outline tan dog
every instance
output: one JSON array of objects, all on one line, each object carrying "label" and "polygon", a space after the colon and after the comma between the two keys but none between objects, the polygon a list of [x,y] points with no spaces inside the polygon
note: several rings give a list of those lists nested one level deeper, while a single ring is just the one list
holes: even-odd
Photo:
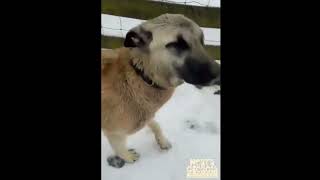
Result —
[{"label": "tan dog", "polygon": [[124,48],[113,50],[102,50],[102,129],[116,155],[107,159],[110,165],[116,167],[122,167],[125,162],[131,163],[137,160],[140,156],[132,149],[128,150],[126,143],[127,136],[136,132],[146,125],[151,128],[161,149],[168,149],[172,146],[162,133],[159,125],[153,118],[155,114],[163,104],[169,100],[174,91],[175,87],[185,82],[200,86],[211,85],[217,83],[220,75],[220,66],[215,61],[210,59],[204,49],[203,44],[203,33],[198,25],[182,15],[169,14],[165,14],[145,22],[129,31],[126,36],[124,44]]}]

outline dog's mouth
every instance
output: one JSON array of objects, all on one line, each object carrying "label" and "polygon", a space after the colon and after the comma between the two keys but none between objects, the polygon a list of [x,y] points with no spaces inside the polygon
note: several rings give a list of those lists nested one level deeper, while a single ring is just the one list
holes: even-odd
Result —
[{"label": "dog's mouth", "polygon": [[212,80],[209,84],[209,86],[214,85],[220,86],[221,85],[220,74],[218,77]]},{"label": "dog's mouth", "polygon": [[220,75],[219,77],[213,80],[209,83],[206,85],[195,85],[196,88],[200,90],[204,88],[205,87],[213,87],[214,92],[213,93],[213,94],[218,95],[222,94],[221,93],[221,86]]},{"label": "dog's mouth", "polygon": [[211,86],[215,85],[220,86],[220,75],[217,76],[213,74],[209,71],[199,71],[195,72],[189,71],[185,69],[182,69],[178,70],[179,77],[185,81],[187,83],[197,86],[203,86],[201,87],[207,86]]},{"label": "dog's mouth", "polygon": [[220,77],[213,79],[212,81],[206,84],[194,84],[196,88],[197,87],[198,89],[202,89],[203,87],[212,86],[216,86],[220,87],[221,83],[220,81]]},{"label": "dog's mouth", "polygon": [[193,85],[199,89],[203,89],[201,88],[206,87],[213,86],[221,88],[220,87],[221,83],[220,82],[220,78],[217,78],[213,80],[209,83],[207,84],[202,85],[204,84],[198,85],[200,84],[196,85],[198,84]]}]

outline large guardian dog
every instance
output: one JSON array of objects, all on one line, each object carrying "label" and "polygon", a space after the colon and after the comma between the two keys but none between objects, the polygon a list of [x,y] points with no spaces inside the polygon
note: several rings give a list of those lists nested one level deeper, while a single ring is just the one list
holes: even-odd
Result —
[{"label": "large guardian dog", "polygon": [[102,129],[111,146],[114,151],[115,155],[108,158],[109,165],[119,168],[123,166],[124,162],[133,163],[139,158],[139,154],[132,149],[127,149],[126,142],[128,136],[138,131],[147,125],[152,131],[158,144],[161,149],[170,149],[171,145],[163,133],[159,125],[153,118],[155,114],[163,104],[169,100],[176,87],[180,85],[184,82],[199,86],[204,86],[213,85],[219,82],[220,76],[220,65],[208,56],[204,48],[204,36],[202,31],[198,25],[191,20],[182,15],[174,14],[165,14],[145,22],[129,31],[126,36],[124,43],[124,47],[113,50],[102,49],[102,56],[101,60],[102,66]]}]

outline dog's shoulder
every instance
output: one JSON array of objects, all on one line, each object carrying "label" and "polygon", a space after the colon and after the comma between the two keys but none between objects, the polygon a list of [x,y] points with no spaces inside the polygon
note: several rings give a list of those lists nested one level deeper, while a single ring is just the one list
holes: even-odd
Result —
[{"label": "dog's shoulder", "polygon": [[126,60],[128,59],[130,55],[129,50],[128,48],[108,49],[106,49],[102,48],[101,51],[101,66],[103,70],[105,66],[116,63],[122,63],[118,61],[120,60]]},{"label": "dog's shoulder", "polygon": [[115,62],[119,57],[119,50],[117,49],[101,49],[101,63],[102,65],[106,64],[110,64]]},{"label": "dog's shoulder", "polygon": [[102,63],[106,64],[115,62],[118,58],[125,59],[129,56],[129,49],[127,48],[108,49],[101,48],[101,59]]}]

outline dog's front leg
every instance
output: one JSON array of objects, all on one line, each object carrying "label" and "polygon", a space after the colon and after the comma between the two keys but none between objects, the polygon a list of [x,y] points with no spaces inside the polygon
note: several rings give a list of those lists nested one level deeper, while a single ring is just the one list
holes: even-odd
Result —
[{"label": "dog's front leg", "polygon": [[170,149],[172,146],[171,144],[163,134],[159,124],[154,120],[151,120],[148,124],[149,128],[151,129],[155,136],[155,138],[157,142],[158,143],[160,148],[166,150]]},{"label": "dog's front leg", "polygon": [[116,155],[118,156],[126,162],[131,163],[132,163],[139,159],[139,154],[137,153],[132,149],[128,150],[126,144],[127,135],[123,134],[107,134],[107,137],[110,144]]}]

